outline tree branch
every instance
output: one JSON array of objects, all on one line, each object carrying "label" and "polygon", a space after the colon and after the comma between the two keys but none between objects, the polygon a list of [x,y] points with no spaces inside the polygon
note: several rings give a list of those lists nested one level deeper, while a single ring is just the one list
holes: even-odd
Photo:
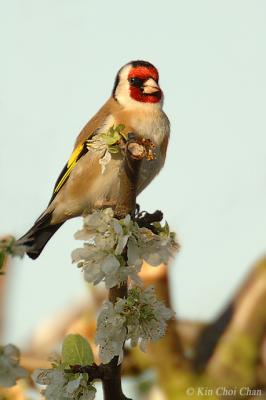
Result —
[{"label": "tree branch", "polygon": [[[143,143],[131,135],[130,140],[126,143],[124,163],[122,165],[120,172],[120,188],[118,196],[118,199],[115,210],[115,216],[120,219],[125,217],[127,214],[131,214],[134,219],[136,204],[137,188],[140,166],[143,158],[147,155],[147,151]],[[114,357],[109,364],[99,367],[104,369],[105,372],[101,378],[103,386],[104,400],[125,400],[127,399],[122,390],[121,381],[121,365],[118,365],[118,357]],[[109,294],[109,299],[112,303],[116,302],[117,298],[125,298],[127,295],[127,281],[122,284],[110,289]]]}]

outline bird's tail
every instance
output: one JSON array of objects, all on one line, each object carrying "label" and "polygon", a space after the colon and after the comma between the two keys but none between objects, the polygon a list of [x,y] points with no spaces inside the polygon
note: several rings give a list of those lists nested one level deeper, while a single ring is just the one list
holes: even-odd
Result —
[{"label": "bird's tail", "polygon": [[51,214],[44,214],[39,217],[31,229],[17,241],[17,245],[20,245],[24,247],[27,254],[30,258],[35,259],[40,255],[43,249],[47,243],[54,234],[60,227],[63,223],[55,224],[51,224]]}]

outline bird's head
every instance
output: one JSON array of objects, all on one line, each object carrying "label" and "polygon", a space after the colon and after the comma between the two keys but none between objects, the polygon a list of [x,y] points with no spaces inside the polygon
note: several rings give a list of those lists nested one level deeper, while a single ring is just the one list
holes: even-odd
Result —
[{"label": "bird's head", "polygon": [[151,64],[149,62],[137,60],[129,63],[122,67],[119,71],[116,78],[112,94],[114,99],[118,101],[123,106],[128,106],[147,105],[161,107],[163,98],[163,93],[158,83],[159,77],[157,69]]}]

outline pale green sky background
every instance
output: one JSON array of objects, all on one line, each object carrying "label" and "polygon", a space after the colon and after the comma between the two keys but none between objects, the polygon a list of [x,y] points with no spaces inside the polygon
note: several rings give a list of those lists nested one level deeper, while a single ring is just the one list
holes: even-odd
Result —
[{"label": "pale green sky background", "polygon": [[[141,206],[150,211],[161,208],[172,229],[177,230],[182,249],[171,269],[171,278],[175,308],[181,318],[211,319],[222,308],[249,270],[251,265],[266,250],[266,141],[265,137],[266,49],[266,2],[262,0],[159,1],[17,0],[0,1],[0,132],[1,136],[0,159],[1,202],[0,215],[0,234],[12,233],[19,237],[27,230],[47,204],[55,181],[70,153],[77,133],[109,96],[115,75],[120,66],[133,59],[145,59],[155,64],[160,72],[160,81],[165,94],[165,108],[172,125],[170,146],[164,170],[139,199]],[[38,260],[26,259],[12,263],[11,273],[6,340],[20,345],[39,322],[62,309],[67,309],[75,299],[85,291],[82,275],[70,262],[70,253],[77,246],[72,235],[81,225],[81,219],[67,222],[54,237]]]}]

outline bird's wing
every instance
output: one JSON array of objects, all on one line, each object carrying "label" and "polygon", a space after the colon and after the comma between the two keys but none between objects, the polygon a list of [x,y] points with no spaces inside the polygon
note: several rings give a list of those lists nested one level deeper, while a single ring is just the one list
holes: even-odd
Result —
[{"label": "bird's wing", "polygon": [[112,98],[110,98],[84,127],[78,136],[75,143],[75,147],[76,147],[80,144],[85,142],[90,136],[99,129],[103,123],[104,120],[110,115],[120,110],[121,106]]},{"label": "bird's wing", "polygon": [[55,184],[52,196],[49,202],[48,207],[61,189],[67,181],[73,169],[77,163],[79,159],[85,155],[88,152],[87,141],[90,138],[103,126],[106,120],[113,110],[112,109],[114,106],[113,99],[109,99],[93,118],[88,122],[82,130],[77,139],[75,144],[74,149],[68,161],[61,172]]},{"label": "bird's wing", "polygon": [[55,184],[52,196],[50,200],[48,205],[50,205],[58,193],[64,185],[68,179],[70,175],[72,170],[75,166],[80,158],[85,155],[88,151],[88,149],[86,141],[82,143],[75,147],[68,161],[61,172]]}]

